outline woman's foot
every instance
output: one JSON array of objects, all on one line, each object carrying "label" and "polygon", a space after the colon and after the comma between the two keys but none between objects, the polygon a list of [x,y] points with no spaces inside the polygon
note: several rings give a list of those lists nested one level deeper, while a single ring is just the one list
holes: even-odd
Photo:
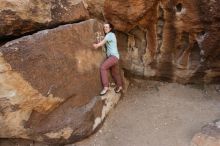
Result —
[{"label": "woman's foot", "polygon": [[115,88],[115,92],[117,93],[121,92],[123,88],[121,87],[123,86],[120,86]]},{"label": "woman's foot", "polygon": [[101,96],[105,95],[108,91],[110,89],[108,87],[104,87],[102,91],[100,93]]}]

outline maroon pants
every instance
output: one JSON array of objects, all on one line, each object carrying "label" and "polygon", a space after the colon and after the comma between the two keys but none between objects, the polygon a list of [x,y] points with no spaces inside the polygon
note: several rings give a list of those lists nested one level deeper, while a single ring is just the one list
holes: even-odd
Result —
[{"label": "maroon pants", "polygon": [[103,87],[107,87],[109,86],[108,75],[108,70],[110,70],[112,76],[118,87],[121,86],[122,86],[122,82],[119,70],[118,59],[117,57],[113,56],[109,56],[102,64],[100,68],[101,75],[101,79],[102,81]]}]

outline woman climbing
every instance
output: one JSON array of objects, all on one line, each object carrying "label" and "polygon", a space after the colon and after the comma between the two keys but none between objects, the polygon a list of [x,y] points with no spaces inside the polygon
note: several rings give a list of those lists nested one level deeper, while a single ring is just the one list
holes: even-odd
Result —
[{"label": "woman climbing", "polygon": [[104,95],[108,92],[109,88],[108,74],[107,71],[110,70],[111,72],[111,74],[116,83],[116,85],[115,92],[118,93],[122,91],[122,82],[119,70],[118,61],[119,63],[119,52],[118,52],[116,36],[115,37],[113,25],[109,23],[105,23],[104,26],[105,38],[100,42],[96,44],[93,44],[93,47],[96,49],[100,47],[105,45],[106,49],[107,49],[106,53],[107,57],[105,60],[101,65],[100,69],[102,85],[103,85],[103,89],[100,93],[100,95]]}]

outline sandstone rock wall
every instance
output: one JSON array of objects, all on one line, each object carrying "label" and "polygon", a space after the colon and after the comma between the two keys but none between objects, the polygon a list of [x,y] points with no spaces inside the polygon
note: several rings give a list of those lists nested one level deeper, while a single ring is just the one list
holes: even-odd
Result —
[{"label": "sandstone rock wall", "polygon": [[106,0],[104,5],[105,17],[115,26],[118,31],[119,46],[122,53],[122,56],[124,67],[129,73],[143,77],[162,80],[175,81],[182,83],[201,83],[220,82],[220,73],[219,69],[220,65],[220,57],[219,34],[220,22],[219,9],[220,0],[213,1],[199,0],[188,1],[178,0],[167,0],[157,1],[153,0],[149,1],[139,0],[135,1],[113,0]]},{"label": "sandstone rock wall", "polygon": [[164,0],[158,1],[154,0],[148,1],[139,0],[126,2],[122,0],[108,0],[104,1],[88,0],[83,1],[79,0],[70,1],[66,0],[56,1],[58,0],[42,1],[12,1],[4,0],[0,5],[0,14],[1,18],[0,37],[17,36],[45,28],[56,26],[60,24],[76,22],[88,19],[90,17],[94,17],[103,20],[107,20],[114,24],[116,28],[119,32],[118,36],[123,36],[123,38],[118,37],[120,47],[125,69],[131,74],[154,79],[162,79],[184,83],[209,82],[219,82],[219,47],[218,43],[219,33],[219,1],[194,0],[189,2],[180,0]]},{"label": "sandstone rock wall", "polygon": [[103,21],[105,20],[104,11],[104,4],[105,0],[84,0],[84,2],[87,6],[88,12],[89,10],[90,17],[98,19]]}]

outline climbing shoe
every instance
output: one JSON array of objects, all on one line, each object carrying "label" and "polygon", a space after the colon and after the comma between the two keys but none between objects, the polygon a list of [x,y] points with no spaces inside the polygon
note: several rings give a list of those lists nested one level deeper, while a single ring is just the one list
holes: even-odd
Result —
[{"label": "climbing shoe", "polygon": [[110,89],[108,87],[104,87],[102,91],[100,93],[101,96],[105,95],[108,91]]},{"label": "climbing shoe", "polygon": [[115,90],[116,93],[120,93],[122,90],[123,89],[122,86],[118,86],[120,87],[116,87]]}]

